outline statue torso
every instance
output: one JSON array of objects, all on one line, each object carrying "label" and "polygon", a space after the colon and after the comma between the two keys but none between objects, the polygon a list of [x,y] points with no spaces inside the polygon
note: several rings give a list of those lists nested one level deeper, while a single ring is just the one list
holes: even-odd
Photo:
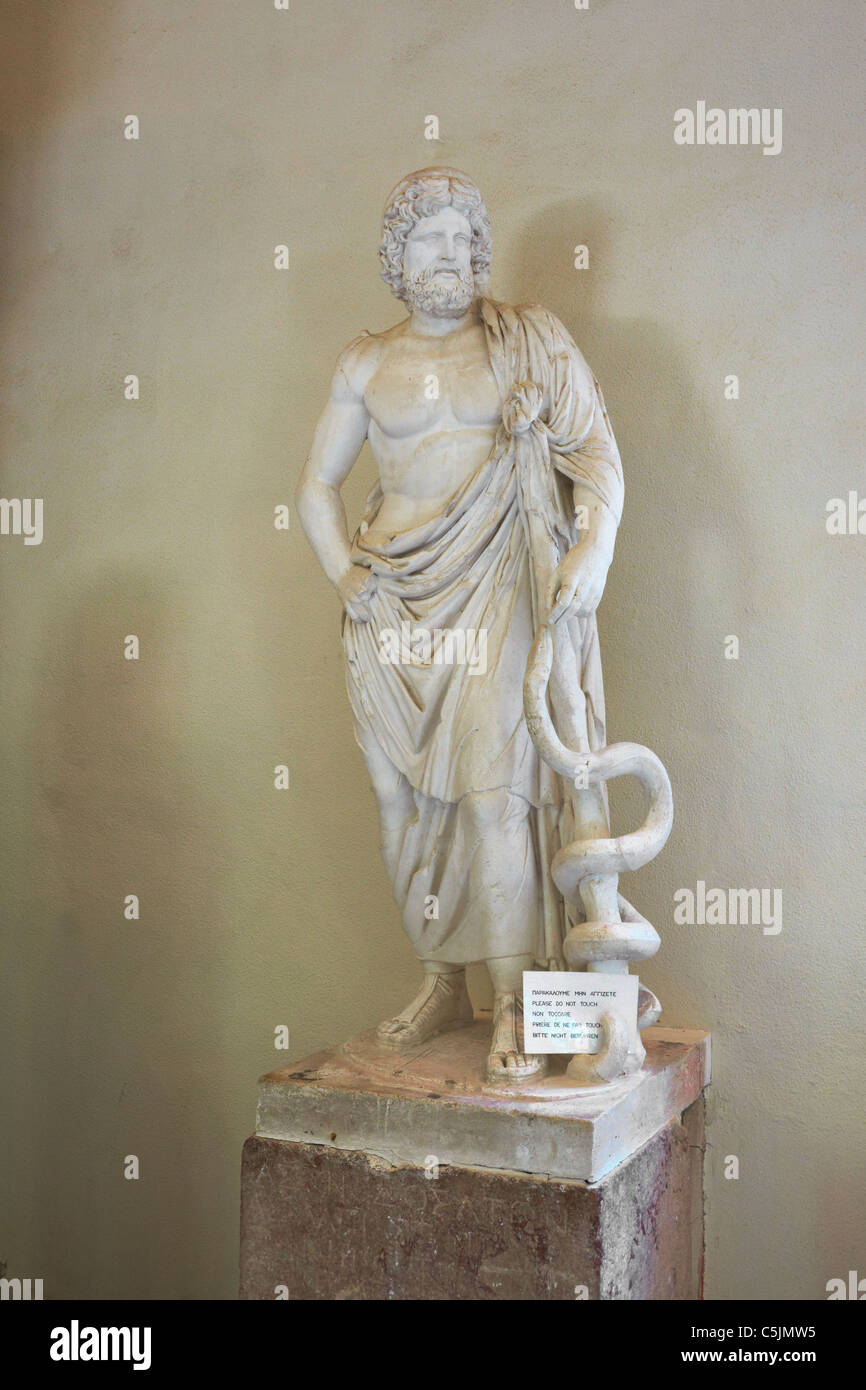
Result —
[{"label": "statue torso", "polygon": [[379,471],[384,498],[375,525],[376,531],[404,531],[435,516],[465,480],[473,475],[489,454],[501,419],[501,397],[491,368],[483,326],[477,322],[441,337],[421,336],[402,325],[381,337],[376,366],[363,394],[371,420],[368,437]]}]

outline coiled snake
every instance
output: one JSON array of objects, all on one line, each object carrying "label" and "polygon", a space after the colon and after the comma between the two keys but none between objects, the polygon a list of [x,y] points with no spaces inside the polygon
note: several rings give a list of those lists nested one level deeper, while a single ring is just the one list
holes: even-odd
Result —
[{"label": "coiled snake", "polygon": [[[646,960],[657,952],[661,940],[653,927],[615,888],[617,874],[642,867],[659,853],[669,836],[673,820],[673,799],[669,776],[659,758],[648,748],[632,742],[615,743],[595,752],[568,748],[557,734],[548,704],[547,691],[555,655],[554,632],[544,623],[537,630],[527,664],[523,690],[526,722],[531,738],[544,761],[574,785],[598,785],[616,777],[635,776],[648,793],[649,805],[644,821],[637,830],[618,837],[580,839],[563,846],[552,859],[551,872],[554,883],[567,902],[607,902],[606,919],[579,922],[568,931],[562,948],[571,967],[627,973],[629,961]],[[638,1069],[646,1055],[635,1030],[614,1014],[603,1016],[604,1045],[601,1053],[574,1057],[568,1074],[592,1082],[610,1080]],[[637,1028],[642,1029],[656,1021],[662,1009],[649,989],[640,989]]]}]

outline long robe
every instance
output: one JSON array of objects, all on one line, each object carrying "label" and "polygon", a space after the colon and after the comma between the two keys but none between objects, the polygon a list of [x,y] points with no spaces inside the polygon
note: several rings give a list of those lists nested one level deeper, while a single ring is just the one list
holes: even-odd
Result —
[{"label": "long robe", "polygon": [[[540,758],[529,736],[523,713],[522,686],[527,657],[554,566],[579,539],[571,485],[578,481],[592,490],[619,520],[624,496],[621,463],[598,384],[562,323],[540,306],[514,308],[482,299],[481,310],[492,369],[503,401],[503,421],[487,460],[456,491],[440,515],[379,545],[368,539],[383,495],[376,485],[353,543],[352,562],[370,568],[378,579],[370,623],[343,622],[348,692],[361,750],[373,747],[393,765],[395,782],[411,789],[407,813],[385,855],[404,926],[421,959],[457,964],[529,953],[542,966],[559,960],[566,923],[563,904],[550,879],[549,862],[563,840],[579,833],[580,802]],[[595,617],[559,623],[556,633],[561,728],[572,745],[599,749],[606,743],[602,674]],[[470,635],[486,634],[486,665],[450,661],[436,633],[469,634],[469,654],[481,654]],[[401,660],[388,660],[400,635]],[[404,640],[421,629],[420,646]]]}]

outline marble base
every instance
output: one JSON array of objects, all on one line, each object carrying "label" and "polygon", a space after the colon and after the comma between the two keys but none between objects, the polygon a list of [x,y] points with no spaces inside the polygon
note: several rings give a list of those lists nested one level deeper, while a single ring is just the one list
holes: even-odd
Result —
[{"label": "marble base", "polygon": [[700,1298],[703,1256],[703,1088],[709,1080],[709,1036],[655,1027],[644,1034],[648,1061],[642,1073],[610,1086],[577,1090],[565,1084],[563,1060],[545,1081],[504,1095],[482,1084],[489,1022],[434,1040],[407,1057],[381,1053],[368,1034],[261,1078],[257,1133],[243,1147],[240,1297],[247,1299],[683,1299]]}]

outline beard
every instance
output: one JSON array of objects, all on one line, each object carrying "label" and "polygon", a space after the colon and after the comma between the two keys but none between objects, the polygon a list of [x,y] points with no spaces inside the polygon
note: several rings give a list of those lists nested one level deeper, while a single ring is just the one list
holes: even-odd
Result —
[{"label": "beard", "polygon": [[474,300],[476,292],[473,273],[460,271],[455,275],[449,274],[445,275],[439,270],[429,268],[419,272],[403,272],[403,298],[412,310],[417,308],[436,317],[458,317],[465,313]]}]

